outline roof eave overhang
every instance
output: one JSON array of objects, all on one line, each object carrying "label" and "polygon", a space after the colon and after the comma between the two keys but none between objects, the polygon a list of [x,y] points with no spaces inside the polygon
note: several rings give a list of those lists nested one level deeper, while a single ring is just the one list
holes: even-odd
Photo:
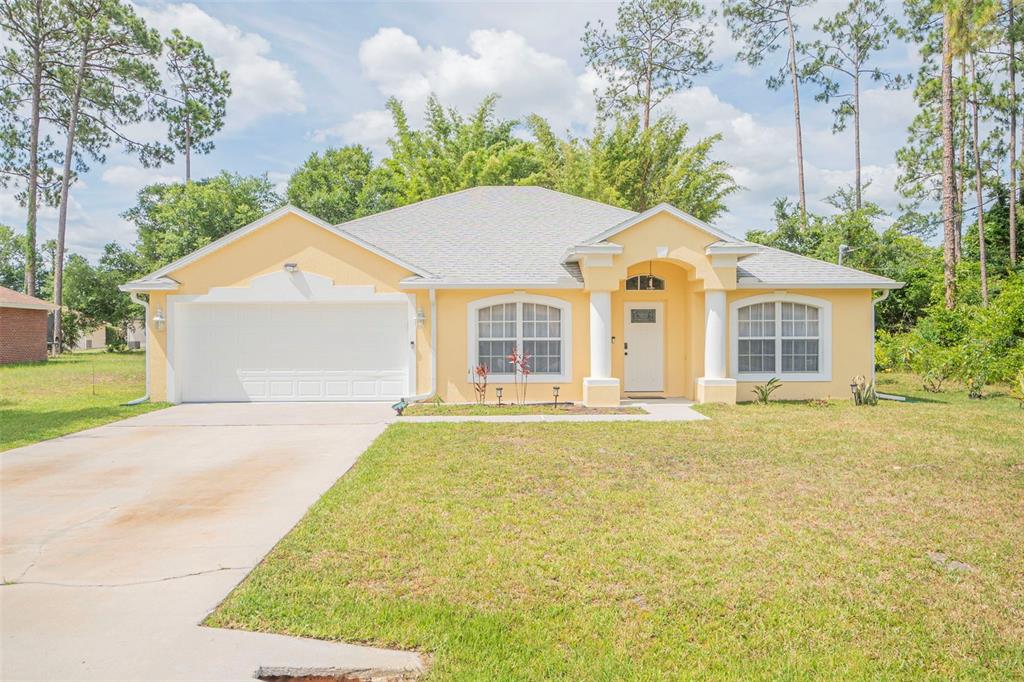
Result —
[{"label": "roof eave overhang", "polygon": [[578,262],[583,257],[590,255],[620,255],[623,251],[623,246],[618,244],[610,243],[600,243],[596,244],[589,244],[577,245],[568,249],[563,258],[563,262]]},{"label": "roof eave overhang", "polygon": [[9,308],[29,310],[33,310],[54,311],[60,307],[55,304],[43,302],[39,303],[23,302],[0,302],[0,308]]},{"label": "roof eave overhang", "polygon": [[757,245],[753,244],[722,242],[716,242],[706,247],[705,251],[706,255],[723,255],[746,256],[754,255],[761,252],[761,248]]},{"label": "roof eave overhang", "polygon": [[155,291],[172,291],[179,288],[180,284],[172,278],[166,277],[160,277],[153,279],[149,279],[145,278],[131,281],[119,286],[119,290],[130,293],[137,293]]},{"label": "roof eave overhang", "polygon": [[873,282],[869,283],[861,282],[766,282],[755,278],[744,277],[737,279],[737,288],[742,289],[862,289],[866,290],[887,289],[899,289],[904,287],[906,283],[893,281],[887,282]]},{"label": "roof eave overhang", "polygon": [[512,281],[508,282],[466,281],[448,281],[437,279],[408,279],[400,281],[400,288],[408,290],[453,289],[500,289],[523,290],[554,289],[583,289],[584,284],[574,279],[568,278],[563,280],[524,282]]}]

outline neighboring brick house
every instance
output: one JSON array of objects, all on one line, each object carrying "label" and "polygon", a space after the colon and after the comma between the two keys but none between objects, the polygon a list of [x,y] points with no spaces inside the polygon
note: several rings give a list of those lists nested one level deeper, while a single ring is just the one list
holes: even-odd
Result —
[{"label": "neighboring brick house", "polygon": [[22,362],[43,361],[47,359],[47,322],[49,313],[57,307],[52,303],[0,286],[0,364],[6,364]]}]

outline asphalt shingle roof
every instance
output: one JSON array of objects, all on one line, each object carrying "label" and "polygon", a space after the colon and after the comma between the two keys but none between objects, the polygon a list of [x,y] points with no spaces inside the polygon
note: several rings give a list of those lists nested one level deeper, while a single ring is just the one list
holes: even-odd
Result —
[{"label": "asphalt shingle roof", "polygon": [[420,267],[448,283],[470,283],[551,284],[566,278],[580,279],[579,267],[561,262],[567,249],[635,215],[632,211],[538,187],[488,187],[464,190],[341,224],[337,227],[391,254]]},{"label": "asphalt shingle roof", "polygon": [[856,286],[889,288],[899,284],[891,279],[762,245],[758,253],[741,259],[737,266],[737,279],[742,282],[743,278],[752,278],[767,285],[809,285],[820,284],[832,286]]},{"label": "asphalt shingle roof", "polygon": [[[426,271],[445,284],[549,285],[569,278],[583,282],[578,265],[562,262],[567,251],[640,214],[631,211],[535,186],[481,186],[437,197],[341,224],[337,228]],[[760,247],[760,253],[739,260],[737,278],[751,278],[764,285],[897,286],[893,280],[768,247]]]}]

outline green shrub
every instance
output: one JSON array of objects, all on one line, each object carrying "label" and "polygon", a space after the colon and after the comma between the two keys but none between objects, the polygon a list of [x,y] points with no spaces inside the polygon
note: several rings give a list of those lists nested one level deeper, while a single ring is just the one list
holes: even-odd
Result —
[{"label": "green shrub", "polygon": [[758,385],[753,388],[756,403],[765,405],[769,403],[773,392],[782,386],[782,382],[777,377],[773,377],[765,385]]}]

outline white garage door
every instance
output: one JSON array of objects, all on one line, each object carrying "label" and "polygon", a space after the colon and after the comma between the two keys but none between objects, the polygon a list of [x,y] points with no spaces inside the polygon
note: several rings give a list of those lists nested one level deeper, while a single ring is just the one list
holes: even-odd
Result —
[{"label": "white garage door", "polygon": [[403,302],[370,303],[292,304],[192,304],[175,306],[175,377],[182,401],[309,401],[390,400],[409,395],[410,363],[409,311]]}]

